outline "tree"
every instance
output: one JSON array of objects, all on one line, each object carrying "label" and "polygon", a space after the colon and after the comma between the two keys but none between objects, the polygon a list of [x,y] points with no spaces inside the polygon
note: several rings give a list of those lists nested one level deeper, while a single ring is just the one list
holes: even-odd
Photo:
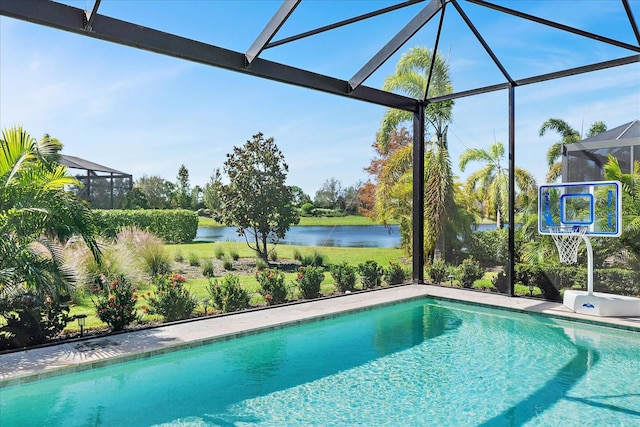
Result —
[{"label": "tree", "polygon": [[191,209],[192,205],[191,188],[190,189],[189,174],[188,169],[182,164],[179,169],[177,177],[177,181],[175,191],[175,207],[183,209]]},{"label": "tree", "polygon": [[68,295],[74,283],[74,274],[64,263],[60,242],[65,242],[74,235],[81,236],[96,260],[100,262],[100,251],[95,239],[96,231],[89,205],[77,196],[65,190],[65,186],[80,186],[79,182],[68,173],[66,167],[56,162],[63,144],[47,135],[38,142],[19,126],[3,131],[0,141],[0,314],[4,319],[0,323],[0,347],[33,344],[60,331],[66,324],[66,315],[60,309],[62,296]]},{"label": "tree", "polygon": [[297,186],[291,186],[290,189],[293,199],[293,206],[300,208],[302,205],[313,202],[308,194],[304,193],[303,189]]},{"label": "tree", "polygon": [[215,212],[221,209],[221,202],[219,194],[218,182],[216,178],[216,173],[210,177],[209,182],[205,186],[203,193],[203,202],[206,208],[211,212]]},{"label": "tree", "polygon": [[[551,145],[547,152],[547,161],[549,168],[546,178],[548,182],[554,182],[562,175],[562,164],[559,160],[562,154],[562,146],[568,144],[574,143],[583,139],[580,133],[569,125],[565,120],[555,118],[551,118],[544,122],[539,131],[539,136],[543,137],[548,130],[553,130],[561,135],[561,140]],[[606,125],[601,120],[592,124],[586,136],[591,137],[607,130]]]},{"label": "tree", "polygon": [[149,209],[149,203],[144,192],[138,187],[133,187],[126,195],[123,204],[122,209]]},{"label": "tree", "polygon": [[[503,228],[503,216],[508,210],[509,180],[508,182],[509,169],[501,165],[506,151],[502,143],[496,142],[490,146],[488,150],[475,148],[466,150],[460,157],[460,168],[463,173],[469,162],[482,162],[483,167],[469,176],[466,183],[466,193],[475,194],[478,200],[483,204],[485,217],[496,217],[497,228]],[[516,167],[514,171],[516,184],[522,192],[534,199],[536,190],[536,182],[532,175],[524,169]]]},{"label": "tree", "polygon": [[313,202],[315,206],[321,208],[334,209],[338,209],[338,201],[342,191],[342,186],[340,182],[336,179],[332,177],[324,182],[319,190],[316,191],[315,197]]},{"label": "tree", "polygon": [[631,173],[624,173],[621,169],[618,160],[615,156],[608,154],[608,160],[604,167],[604,177],[608,180],[616,180],[621,182],[622,186],[622,211],[623,232],[620,238],[620,242],[626,247],[630,248],[638,260],[640,260],[640,161],[635,159]]},{"label": "tree", "polygon": [[174,188],[174,184],[158,176],[150,176],[144,175],[138,179],[134,186],[141,189],[141,190],[145,195],[149,204],[149,208],[154,209],[168,209],[171,205],[171,201]]},{"label": "tree", "polygon": [[291,226],[299,222],[298,213],[294,206],[290,187],[285,184],[288,168],[283,155],[277,147],[272,136],[266,140],[262,133],[258,133],[242,147],[233,147],[233,153],[227,155],[222,171],[227,175],[229,183],[223,184],[220,170],[216,171],[214,180],[221,203],[220,209],[215,212],[214,217],[217,221],[228,226],[235,226],[239,235],[244,235],[249,247],[255,251],[260,258],[267,261],[269,252],[268,243],[277,244],[278,240],[283,238]]},{"label": "tree", "polygon": [[[445,227],[452,226],[451,221],[456,216],[453,179],[447,141],[447,132],[453,105],[453,100],[427,104],[425,111],[425,210],[424,249],[428,258],[433,258],[438,247],[442,253],[445,246]],[[431,71],[432,55],[428,48],[416,47],[403,54],[397,65],[395,73],[385,78],[384,89],[404,93],[414,98],[423,99],[427,93],[429,98],[451,93],[453,89],[450,80],[447,62],[437,54]],[[407,215],[411,212],[409,193],[412,163],[407,161],[410,148],[404,147],[389,157],[382,168],[390,168],[392,172],[383,172],[388,178],[378,183],[376,195],[376,216],[384,220],[390,217],[386,211],[392,210],[404,217],[399,219],[403,243],[410,245],[411,223]],[[412,122],[413,116],[411,112],[390,109],[386,111],[377,135],[377,141],[381,153],[387,153],[393,136],[403,122]],[[399,165],[406,169],[400,171]]]}]

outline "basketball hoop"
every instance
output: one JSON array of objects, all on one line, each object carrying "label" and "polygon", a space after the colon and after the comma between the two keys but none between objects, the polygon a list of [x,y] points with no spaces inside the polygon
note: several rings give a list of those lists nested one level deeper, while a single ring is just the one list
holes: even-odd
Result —
[{"label": "basketball hoop", "polygon": [[565,264],[575,264],[577,261],[577,255],[579,246],[588,228],[589,227],[575,226],[560,226],[548,227],[551,235],[558,249],[561,262]]}]

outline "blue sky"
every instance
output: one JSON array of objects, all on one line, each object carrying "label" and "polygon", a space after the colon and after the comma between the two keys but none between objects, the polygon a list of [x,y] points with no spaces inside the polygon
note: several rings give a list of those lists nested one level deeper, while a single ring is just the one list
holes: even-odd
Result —
[{"label": "blue sky", "polygon": [[[48,133],[64,142],[64,153],[77,156],[135,175],[157,175],[174,182],[181,163],[188,167],[192,185],[205,185],[214,169],[222,166],[226,154],[260,131],[275,138],[290,167],[288,184],[301,186],[312,198],[322,183],[333,176],[346,187],[369,178],[363,170],[375,155],[371,146],[385,109],[375,105],[222,70],[3,17],[0,21],[0,127],[5,128],[19,124],[36,138]],[[545,120],[554,116],[585,132],[594,121],[603,120],[610,128],[640,118],[640,63],[516,89],[516,165],[530,170],[541,184],[546,172],[545,152],[559,137],[551,132],[540,138],[537,131]],[[98,12],[244,53],[278,7],[279,1],[104,1]],[[460,2],[515,79],[634,54],[633,52],[494,13],[480,7]],[[264,51],[262,57],[347,80],[426,4],[422,3],[381,17]],[[508,142],[507,92],[497,92],[456,100],[449,132],[451,155],[457,175],[459,158],[464,149],[486,147],[495,141]],[[575,1],[521,1],[497,2],[529,13],[540,11],[545,18],[634,44],[634,38],[620,1],[581,1],[578,9]],[[504,81],[499,72],[468,29],[464,28],[454,9],[448,7],[440,49],[449,62],[455,91]],[[303,0],[276,38],[294,34],[393,4],[389,1],[333,1]],[[403,52],[414,46],[433,46],[436,20],[417,34],[364,84],[379,88]],[[79,8],[92,8],[93,1],[64,1]],[[640,0],[630,1],[636,20],[640,14]],[[475,169],[470,163],[467,174]]]}]

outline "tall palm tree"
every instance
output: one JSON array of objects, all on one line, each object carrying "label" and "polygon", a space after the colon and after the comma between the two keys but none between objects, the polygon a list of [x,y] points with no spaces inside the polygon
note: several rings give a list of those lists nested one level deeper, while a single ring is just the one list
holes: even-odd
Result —
[{"label": "tall palm tree", "polygon": [[[453,179],[447,143],[447,132],[454,101],[445,101],[438,103],[428,104],[425,110],[425,210],[425,251],[429,259],[433,257],[438,241],[443,242],[445,225],[447,218],[452,218],[451,212],[454,206],[453,193]],[[449,93],[453,91],[446,61],[439,55],[432,61],[432,54],[426,47],[416,47],[411,49],[401,57],[394,73],[386,78],[383,86],[385,90],[399,92],[417,99],[423,99],[426,92],[429,98]],[[407,207],[410,213],[410,198],[403,200],[397,198],[398,195],[385,186],[403,185],[406,190],[412,165],[406,161],[408,148],[391,155],[383,167],[394,170],[389,176],[405,178],[401,180],[380,181],[377,193],[376,211],[379,217],[384,217],[392,209],[398,210],[401,205]],[[409,122],[414,118],[411,112],[389,109],[384,115],[377,138],[381,153],[385,152],[394,133],[402,123]],[[427,85],[432,62],[434,66],[428,90]],[[406,237],[411,227],[409,222],[404,232]],[[401,164],[405,169],[400,171],[396,168]],[[404,157],[394,160],[394,156]],[[406,196],[405,190],[402,195]],[[406,241],[411,239],[402,238]]]},{"label": "tall palm tree", "polygon": [[[548,182],[554,182],[561,176],[562,168],[562,164],[559,160],[562,153],[562,146],[568,144],[574,143],[583,139],[580,132],[573,128],[564,120],[555,118],[551,118],[543,123],[539,131],[539,136],[542,137],[549,129],[555,131],[561,135],[561,140],[551,145],[547,152],[547,161],[549,168],[546,178]],[[607,130],[606,125],[601,121],[593,123],[590,127],[586,137],[590,137]]]},{"label": "tall palm tree", "polygon": [[[487,149],[480,149],[476,148],[465,151],[460,158],[460,168],[463,173],[470,161],[484,163],[483,167],[469,176],[466,183],[466,191],[470,194],[476,194],[478,198],[483,204],[487,216],[495,215],[497,228],[503,228],[503,214],[508,211],[509,180],[508,182],[509,169],[502,165],[504,158],[505,150],[502,142],[496,142]],[[535,197],[536,185],[535,179],[528,171],[516,167],[514,171],[516,184],[520,191],[531,198]]]}]

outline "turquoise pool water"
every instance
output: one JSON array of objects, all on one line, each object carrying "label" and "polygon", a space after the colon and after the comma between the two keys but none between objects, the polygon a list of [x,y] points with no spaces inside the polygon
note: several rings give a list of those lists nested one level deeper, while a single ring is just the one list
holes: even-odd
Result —
[{"label": "turquoise pool water", "polygon": [[196,348],[18,386],[0,389],[0,426],[350,426],[640,426],[640,334],[436,300],[420,300]]}]

